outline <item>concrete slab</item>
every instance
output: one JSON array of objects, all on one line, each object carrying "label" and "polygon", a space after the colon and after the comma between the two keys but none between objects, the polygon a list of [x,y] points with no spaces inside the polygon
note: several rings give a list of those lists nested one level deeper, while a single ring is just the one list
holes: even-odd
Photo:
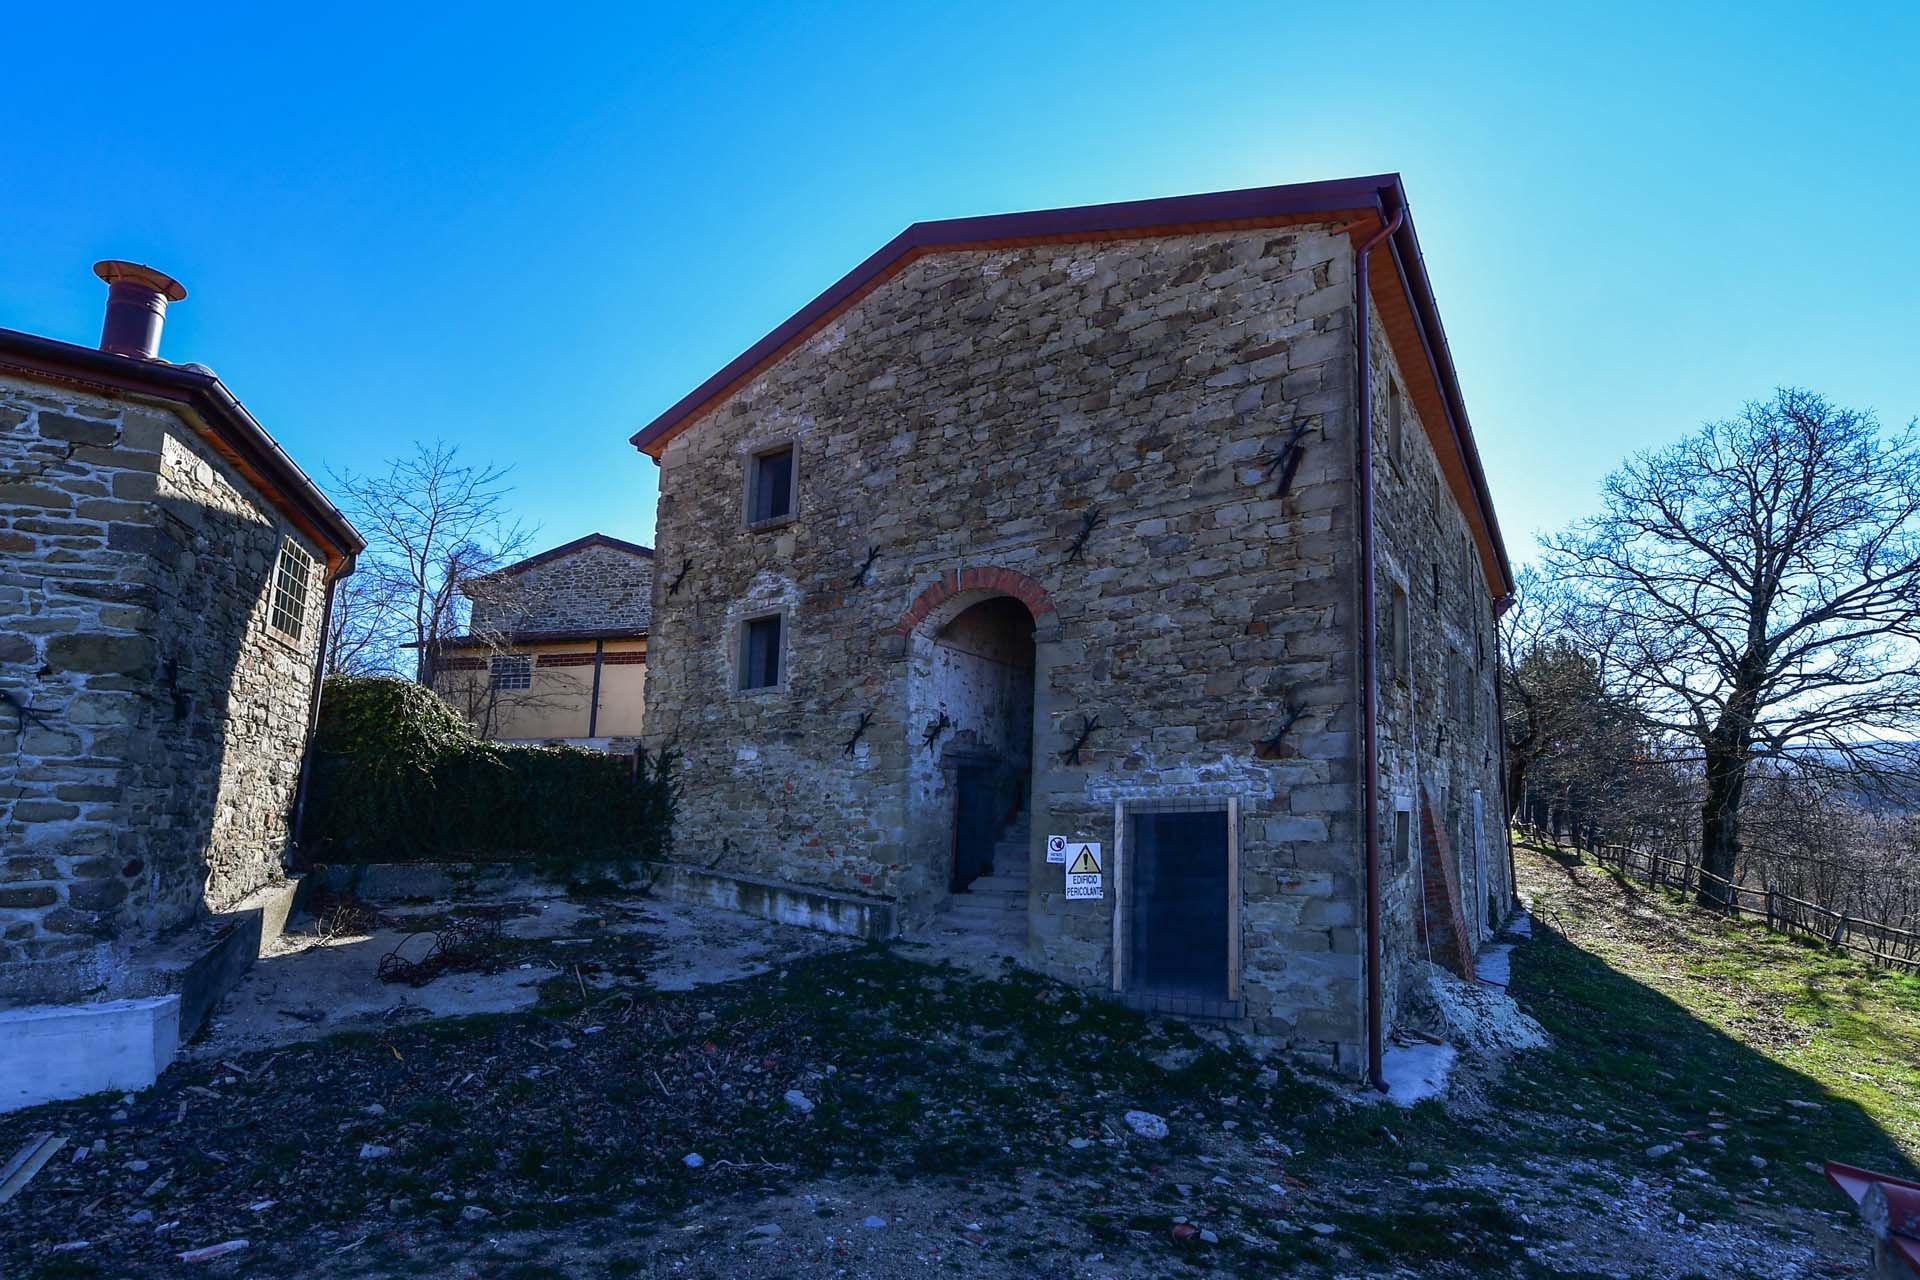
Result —
[{"label": "concrete slab", "polygon": [[0,1112],[111,1090],[136,1090],[149,1087],[172,1061],[178,1048],[180,1000],[176,994],[64,1006],[32,1006],[0,1010]]},{"label": "concrete slab", "polygon": [[[723,911],[648,898],[603,896],[585,899],[547,898],[418,907],[381,908],[381,927],[358,934],[327,934],[312,920],[280,936],[210,1021],[205,1036],[185,1049],[185,1057],[210,1058],[408,1021],[510,1012],[533,1007],[543,982],[571,971],[571,957],[590,944],[632,936],[638,973],[630,978],[596,971],[583,979],[590,988],[636,987],[676,991],[752,975],[798,958],[852,945],[843,939]],[[531,946],[529,956],[495,973],[448,972],[419,988],[379,981],[379,961],[415,933],[469,907],[503,911],[502,936]],[[432,942],[422,935],[403,954],[418,957]]]}]

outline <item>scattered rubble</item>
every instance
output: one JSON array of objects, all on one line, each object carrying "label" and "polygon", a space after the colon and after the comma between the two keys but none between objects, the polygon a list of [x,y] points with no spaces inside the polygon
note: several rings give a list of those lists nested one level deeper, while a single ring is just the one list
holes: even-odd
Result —
[{"label": "scattered rubble", "polygon": [[1125,1123],[1137,1136],[1152,1140],[1162,1140],[1168,1138],[1170,1130],[1167,1123],[1163,1117],[1146,1111],[1130,1110],[1123,1117]]}]

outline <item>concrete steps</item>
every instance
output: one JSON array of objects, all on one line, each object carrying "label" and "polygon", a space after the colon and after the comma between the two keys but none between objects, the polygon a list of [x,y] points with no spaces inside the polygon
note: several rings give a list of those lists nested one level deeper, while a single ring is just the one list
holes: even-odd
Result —
[{"label": "concrete steps", "polygon": [[998,953],[1021,954],[1025,949],[1029,887],[1029,828],[1024,818],[1004,832],[994,848],[992,872],[973,881],[966,891],[952,896],[946,909],[933,921],[932,932]]}]

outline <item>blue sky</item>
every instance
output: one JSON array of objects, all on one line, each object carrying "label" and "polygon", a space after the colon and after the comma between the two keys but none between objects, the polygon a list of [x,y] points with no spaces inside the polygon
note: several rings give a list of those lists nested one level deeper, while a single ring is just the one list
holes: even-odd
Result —
[{"label": "blue sky", "polygon": [[0,325],[92,343],[105,292],[88,267],[110,255],[159,265],[192,290],[169,316],[164,355],[211,364],[309,471],[371,467],[415,438],[458,440],[473,459],[514,464],[518,506],[555,543],[591,530],[650,539],[657,475],[625,438],[912,220],[1402,171],[1511,550],[1525,559],[1535,533],[1592,508],[1595,483],[1627,449],[1657,444],[1791,382],[1902,424],[1920,410],[1920,260],[1909,226],[1920,183],[1913,86],[1920,76],[1920,6],[1618,5],[1577,15],[1570,6],[1029,4],[742,6],[334,6],[21,6],[9,16],[0,142]]}]

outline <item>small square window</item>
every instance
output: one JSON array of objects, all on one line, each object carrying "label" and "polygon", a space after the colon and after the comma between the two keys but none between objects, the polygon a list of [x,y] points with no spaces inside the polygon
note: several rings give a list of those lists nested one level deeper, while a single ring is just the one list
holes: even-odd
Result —
[{"label": "small square window", "polygon": [[531,687],[532,655],[510,654],[496,656],[491,659],[490,668],[492,687],[497,690],[525,690]]},{"label": "small square window", "polygon": [[753,456],[749,462],[748,522],[755,525],[792,516],[794,506],[795,452],[793,445],[786,445]]},{"label": "small square window", "polygon": [[296,642],[302,639],[313,574],[316,561],[291,540],[283,540],[274,574],[269,609],[268,625],[270,629],[284,638]]},{"label": "small square window", "polygon": [[739,669],[741,690],[774,688],[780,685],[782,677],[783,618],[779,614],[747,621],[742,625]]}]

